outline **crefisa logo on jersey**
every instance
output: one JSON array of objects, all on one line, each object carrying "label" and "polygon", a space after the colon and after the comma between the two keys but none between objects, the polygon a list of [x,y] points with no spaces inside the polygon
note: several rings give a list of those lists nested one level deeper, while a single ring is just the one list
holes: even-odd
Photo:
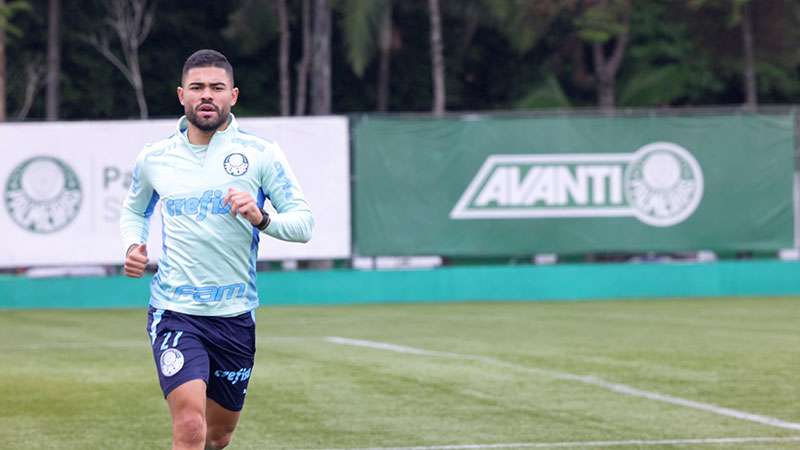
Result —
[{"label": "crefisa logo on jersey", "polygon": [[72,222],[79,213],[82,201],[82,194],[80,181],[74,170],[62,160],[48,156],[37,156],[25,160],[13,169],[6,183],[4,195],[6,209],[13,221],[26,230],[37,233],[50,233],[60,230]]},{"label": "crefisa logo on jersey", "polygon": [[223,166],[227,173],[233,176],[240,176],[247,172],[249,165],[248,160],[244,154],[240,153],[231,153],[224,159]]},{"label": "crefisa logo on jersey", "polygon": [[700,165],[688,150],[672,142],[656,142],[644,146],[632,153],[598,154],[538,154],[492,155],[487,158],[450,213],[452,219],[586,218],[631,216],[650,226],[667,227],[679,224],[691,216],[701,202],[703,194],[703,175]]}]

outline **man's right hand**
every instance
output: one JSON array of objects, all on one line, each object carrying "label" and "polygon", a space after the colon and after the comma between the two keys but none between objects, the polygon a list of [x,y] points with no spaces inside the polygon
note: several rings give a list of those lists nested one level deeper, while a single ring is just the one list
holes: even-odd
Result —
[{"label": "man's right hand", "polygon": [[140,244],[142,245],[137,245],[129,250],[125,260],[124,267],[125,276],[126,275],[130,277],[141,278],[148,263],[146,244]]}]

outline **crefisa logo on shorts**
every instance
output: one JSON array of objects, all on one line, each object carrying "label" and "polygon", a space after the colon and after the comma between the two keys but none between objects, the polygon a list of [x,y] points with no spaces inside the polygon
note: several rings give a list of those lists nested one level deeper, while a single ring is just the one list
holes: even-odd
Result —
[{"label": "crefisa logo on shorts", "polygon": [[679,224],[691,216],[701,202],[703,194],[703,175],[700,165],[688,150],[672,142],[655,142],[644,146],[632,153],[541,154],[493,155],[488,157],[471,181],[450,214],[451,219],[587,218],[631,216],[650,226],[667,227]]},{"label": "crefisa logo on shorts", "polygon": [[74,220],[79,213],[82,201],[82,194],[80,181],[74,170],[62,160],[49,156],[37,156],[25,160],[13,169],[6,182],[4,196],[6,209],[13,221],[26,230],[37,233],[52,233],[65,227]]}]

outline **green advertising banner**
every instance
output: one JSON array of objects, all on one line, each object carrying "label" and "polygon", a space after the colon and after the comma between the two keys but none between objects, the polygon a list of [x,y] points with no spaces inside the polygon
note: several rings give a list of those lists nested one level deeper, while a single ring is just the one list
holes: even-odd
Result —
[{"label": "green advertising banner", "polygon": [[793,246],[794,115],[763,115],[743,114],[726,116],[658,117],[560,117],[538,118],[466,116],[462,118],[421,119],[364,117],[354,125],[355,157],[355,242],[358,255],[512,256],[539,253],[574,254],[592,252],[623,252],[713,250],[774,250]]}]

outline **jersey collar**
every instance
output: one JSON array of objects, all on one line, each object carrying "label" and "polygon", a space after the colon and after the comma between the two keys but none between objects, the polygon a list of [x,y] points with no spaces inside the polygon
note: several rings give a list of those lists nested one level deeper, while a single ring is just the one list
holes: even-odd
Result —
[{"label": "jersey collar", "polygon": [[[238,123],[233,113],[229,113],[228,125],[225,130],[221,131],[215,132],[210,141],[209,146],[215,141],[220,139],[224,139],[235,134],[238,129]],[[178,119],[177,128],[177,134],[182,141],[186,144],[189,145],[189,143],[186,131],[188,128],[188,120],[185,115]]]}]

